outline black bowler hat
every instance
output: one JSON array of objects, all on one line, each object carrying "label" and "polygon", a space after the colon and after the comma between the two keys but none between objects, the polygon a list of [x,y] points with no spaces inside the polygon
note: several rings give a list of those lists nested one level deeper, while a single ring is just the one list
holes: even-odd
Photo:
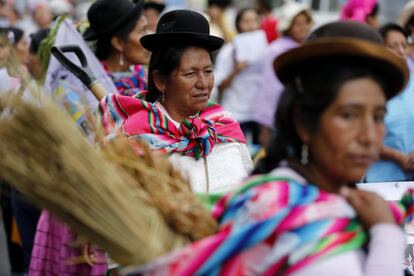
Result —
[{"label": "black bowler hat", "polygon": [[317,70],[318,66],[328,63],[335,63],[339,66],[344,65],[354,65],[363,67],[373,71],[380,75],[390,89],[386,95],[388,99],[399,93],[404,87],[408,81],[409,77],[409,71],[405,60],[384,47],[383,41],[379,33],[368,25],[353,21],[341,21],[337,22],[329,23],[318,28],[311,34],[302,46],[291,50],[279,56],[274,62],[275,71],[279,79],[284,83],[290,82],[303,73],[312,70]]},{"label": "black bowler hat", "polygon": [[156,51],[166,46],[179,45],[189,45],[198,46],[206,49],[212,51],[219,49],[222,45],[224,41],[218,37],[210,35],[210,30],[208,21],[202,14],[189,10],[174,10],[169,12],[168,12],[161,16],[157,25],[156,32],[157,33],[144,36],[140,40],[143,47],[152,52]]},{"label": "black bowler hat", "polygon": [[135,4],[130,0],[98,0],[92,4],[87,13],[88,21],[89,19],[90,27],[85,32],[83,36],[85,40],[93,40],[106,35],[108,36],[112,35],[114,31],[130,20],[137,18],[141,15],[144,3],[144,0],[138,0]]}]

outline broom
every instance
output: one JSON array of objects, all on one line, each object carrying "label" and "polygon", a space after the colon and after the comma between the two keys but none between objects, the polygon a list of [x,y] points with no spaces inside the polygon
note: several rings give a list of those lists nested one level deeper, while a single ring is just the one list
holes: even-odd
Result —
[{"label": "broom", "polygon": [[0,173],[5,180],[19,190],[32,201],[49,210],[68,224],[73,230],[104,249],[117,262],[124,265],[141,264],[186,244],[192,240],[214,233],[217,226],[214,220],[193,195],[188,185],[171,165],[165,159],[153,155],[148,146],[141,145],[143,156],[138,158],[127,139],[120,138],[106,144],[101,151],[89,144],[69,118],[51,102],[44,102],[42,107],[29,104],[17,99],[13,105],[15,111],[11,118],[0,119]]}]

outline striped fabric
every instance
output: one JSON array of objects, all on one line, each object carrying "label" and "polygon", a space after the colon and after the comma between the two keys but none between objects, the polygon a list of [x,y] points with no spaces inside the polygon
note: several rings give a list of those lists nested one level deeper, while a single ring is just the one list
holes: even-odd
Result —
[{"label": "striped fabric", "polygon": [[[219,220],[220,226],[218,233],[158,259],[142,267],[131,275],[139,274],[148,275],[160,274],[165,275],[288,275],[324,258],[358,249],[365,245],[368,239],[367,234],[357,219],[354,211],[341,196],[321,191],[314,185],[304,185],[289,179],[268,175],[252,176],[238,192],[228,194],[218,200],[213,209],[213,215]],[[402,204],[391,204],[391,208],[398,222],[403,222],[405,212],[413,213],[413,190],[403,197]]]},{"label": "striped fabric", "polygon": [[238,122],[229,116],[229,114],[220,106],[216,104],[210,103],[207,108],[197,114],[186,119],[177,127],[155,104],[136,98],[117,95],[110,95],[101,100],[99,108],[102,118],[102,123],[109,139],[117,135],[124,134],[131,138],[141,139],[147,141],[153,149],[165,153],[179,153],[183,155],[194,157],[197,160],[211,153],[216,143],[228,143],[235,142],[246,143]]},{"label": "striped fabric", "polygon": [[133,96],[143,91],[147,90],[147,74],[145,68],[141,65],[135,65],[131,67],[131,71],[124,74],[117,74],[110,71],[109,68],[105,62],[101,61],[102,64],[105,70],[114,83],[120,95],[129,96]]}]

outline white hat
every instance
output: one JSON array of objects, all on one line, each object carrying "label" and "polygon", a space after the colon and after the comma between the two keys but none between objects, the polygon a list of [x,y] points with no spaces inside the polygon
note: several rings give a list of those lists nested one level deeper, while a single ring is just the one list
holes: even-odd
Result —
[{"label": "white hat", "polygon": [[405,28],[405,26],[408,22],[410,18],[414,15],[414,0],[410,0],[412,1],[407,2],[398,18],[398,22],[401,26]]},{"label": "white hat", "polygon": [[291,0],[287,0],[281,7],[275,9],[275,10],[274,14],[278,21],[278,28],[279,32],[284,32],[288,30],[290,28],[293,21],[296,16],[303,12],[306,12],[309,17],[312,18],[311,12],[309,6],[303,3],[299,3],[295,1]]}]

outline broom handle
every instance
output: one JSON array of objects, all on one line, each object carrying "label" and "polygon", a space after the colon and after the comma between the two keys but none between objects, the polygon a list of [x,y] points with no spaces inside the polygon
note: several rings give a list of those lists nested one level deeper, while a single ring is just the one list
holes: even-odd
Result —
[{"label": "broom handle", "polygon": [[[103,86],[98,82],[91,69],[89,68],[87,59],[81,48],[77,45],[64,45],[60,46],[52,46],[51,52],[55,57],[62,65],[76,76],[85,86],[89,88],[98,101],[99,101],[108,94],[107,93]],[[80,61],[80,66],[71,61],[64,53],[74,53]]]},{"label": "broom handle", "polygon": [[92,83],[91,83],[89,87],[88,87],[91,91],[97,100],[99,101],[107,95],[107,93],[104,87],[97,81],[96,81]]}]

